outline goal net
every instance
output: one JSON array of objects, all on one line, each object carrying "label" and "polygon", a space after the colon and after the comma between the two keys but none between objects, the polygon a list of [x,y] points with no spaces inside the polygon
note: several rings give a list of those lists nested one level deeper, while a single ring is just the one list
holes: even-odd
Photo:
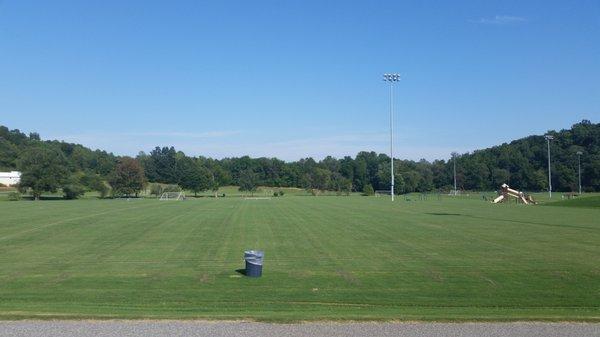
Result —
[{"label": "goal net", "polygon": [[162,201],[179,200],[185,200],[185,193],[181,192],[164,192],[160,197],[159,201],[160,200]]}]

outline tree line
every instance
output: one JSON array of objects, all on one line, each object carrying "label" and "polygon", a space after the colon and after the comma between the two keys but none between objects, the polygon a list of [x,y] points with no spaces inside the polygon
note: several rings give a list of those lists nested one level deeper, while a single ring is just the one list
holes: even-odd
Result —
[{"label": "tree line", "polygon": [[[252,158],[248,156],[219,159],[188,156],[172,147],[157,147],[148,153],[140,152],[135,158],[115,155],[106,151],[92,150],[81,145],[57,141],[43,141],[37,133],[26,134],[0,125],[0,171],[17,170],[22,172],[20,188],[29,191],[36,199],[44,192],[62,191],[66,198],[75,198],[87,191],[98,191],[101,196],[114,195],[136,195],[150,183],[169,184],[196,193],[210,190],[216,192],[221,185],[237,185],[242,190],[251,191],[260,186],[304,188],[313,191],[329,190],[344,193],[355,191],[370,193],[374,190],[390,190],[390,156],[373,152],[360,152],[354,157],[333,158],[329,156],[321,160],[306,158],[291,162],[286,162],[276,158]],[[525,191],[539,191],[548,189],[547,168],[547,145],[543,135],[535,135],[471,153],[454,154],[450,160],[419,161],[395,159],[394,165],[396,192],[400,194],[414,192],[447,191],[453,189],[453,167],[456,163],[457,187],[463,190],[496,190],[503,182]],[[553,189],[557,191],[578,191],[578,161],[577,152],[581,150],[582,185],[586,191],[600,191],[600,125],[584,120],[568,129],[547,132],[555,137],[551,144]]]}]

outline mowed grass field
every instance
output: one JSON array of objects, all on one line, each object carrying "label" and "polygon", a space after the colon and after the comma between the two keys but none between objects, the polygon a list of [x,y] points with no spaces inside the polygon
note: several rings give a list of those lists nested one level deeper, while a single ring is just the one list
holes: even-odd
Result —
[{"label": "mowed grass field", "polygon": [[[165,202],[154,200],[104,200],[0,202],[0,319],[45,318],[251,319],[275,321],[318,320],[600,320],[600,209],[591,208],[527,206],[511,204],[493,205],[476,198],[430,197],[426,200],[400,198],[394,204],[386,197],[286,197],[267,200],[246,200],[242,198],[204,198]],[[242,276],[236,269],[243,268],[242,251],[252,248],[265,250],[264,277],[255,279]]]}]

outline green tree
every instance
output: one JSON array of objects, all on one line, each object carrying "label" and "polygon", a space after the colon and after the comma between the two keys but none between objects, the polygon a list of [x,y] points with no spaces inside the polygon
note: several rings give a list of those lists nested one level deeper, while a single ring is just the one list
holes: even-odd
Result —
[{"label": "green tree", "polygon": [[83,173],[79,178],[79,183],[87,189],[91,191],[95,191],[99,193],[100,198],[105,198],[108,194],[110,190],[102,176],[98,174],[92,173]]},{"label": "green tree", "polygon": [[493,189],[499,189],[502,184],[505,183],[510,184],[510,172],[505,169],[497,168],[492,170]]},{"label": "green tree", "polygon": [[464,173],[465,179],[464,188],[471,190],[485,190],[489,187],[490,183],[489,176],[489,170],[483,161],[475,157],[470,160],[466,160],[464,165]]},{"label": "green tree", "polygon": [[161,184],[156,183],[152,183],[149,187],[150,191],[150,194],[155,196],[158,197],[163,193],[163,189]]},{"label": "green tree", "polygon": [[85,194],[85,187],[80,184],[76,182],[70,182],[62,187],[63,194],[64,198],[69,200],[74,199],[76,199]]},{"label": "green tree", "polygon": [[340,191],[346,195],[348,196],[352,190],[352,182],[350,179],[346,178],[342,178],[341,182],[340,183]]},{"label": "green tree", "polygon": [[345,193],[344,188],[347,188],[349,183],[350,188],[351,190],[351,181],[348,179],[344,177],[338,172],[332,172],[329,180],[329,184],[326,188],[330,190],[337,191],[340,195],[343,191]]},{"label": "green tree", "polygon": [[402,175],[403,181],[403,190],[401,190],[405,193],[409,193],[417,191],[418,186],[420,181],[422,177],[421,176],[417,171],[411,170],[406,172],[405,171]]},{"label": "green tree", "polygon": [[214,172],[211,172],[210,190],[214,193],[215,198],[219,197],[218,196],[218,191],[220,187],[220,180],[219,180]]},{"label": "green tree", "polygon": [[0,137],[0,171],[5,171],[3,170],[9,171],[15,168],[16,161],[18,157],[18,147],[7,140]]},{"label": "green tree", "polygon": [[311,176],[311,187],[320,190],[325,190],[329,184],[330,180],[331,173],[329,170],[320,168],[316,168]]},{"label": "green tree", "polygon": [[30,188],[33,196],[35,200],[39,200],[39,198],[43,192],[55,192],[66,180],[69,174],[66,168],[67,165],[66,160],[62,152],[50,148],[34,147],[25,151],[18,162],[18,168],[21,172],[21,179],[19,185],[21,189],[26,188]]},{"label": "green tree", "polygon": [[121,195],[130,196],[135,194],[137,196],[140,191],[144,188],[146,181],[143,169],[137,160],[129,157],[123,157],[117,165],[110,178],[109,182],[113,189],[113,193],[116,195]]},{"label": "green tree", "polygon": [[178,160],[178,167],[179,185],[184,189],[192,191],[196,197],[197,193],[208,190],[211,186],[213,178],[211,172],[196,161],[189,157],[185,157]]},{"label": "green tree", "polygon": [[374,191],[373,187],[369,184],[365,184],[363,188],[363,195],[368,196],[370,196],[374,195]]},{"label": "green tree", "polygon": [[256,173],[251,170],[248,169],[240,172],[239,181],[239,190],[245,192],[249,192],[253,193],[256,191],[257,187],[257,177]]},{"label": "green tree", "polygon": [[155,182],[174,184],[178,183],[179,180],[177,166],[177,151],[172,147],[157,147],[151,151],[149,156],[143,155],[138,156],[142,162],[144,167],[145,173],[150,181]]},{"label": "green tree", "polygon": [[[217,160],[203,157],[191,158],[172,147],[157,147],[148,154],[141,152],[137,157],[144,168],[149,181],[167,184],[181,184],[184,178],[178,162],[193,160],[210,171],[220,186],[233,184],[240,185],[240,181],[246,179],[243,172],[250,170],[256,174],[255,185],[299,187],[307,188],[313,191],[317,188],[339,191],[341,181],[340,176],[350,180],[354,191],[362,191],[365,184],[370,184],[374,189],[385,190],[390,186],[390,158],[386,155],[373,152],[360,152],[353,158],[349,156],[339,159],[329,156],[318,162],[311,158],[306,158],[293,162],[287,162],[274,158],[251,158],[247,156]],[[497,146],[456,156],[458,188],[483,190],[496,189],[501,183],[508,182],[514,188],[526,191],[547,190],[547,143],[542,135],[527,137]],[[585,120],[566,130],[547,131],[556,137],[551,143],[552,161],[552,184],[555,191],[578,190],[578,172],[576,151],[583,151],[581,162],[583,188],[587,191],[600,191],[600,125]],[[67,172],[82,172],[98,176],[105,182],[114,170],[119,158],[110,153],[99,150],[92,151],[80,145],[56,141],[41,141],[39,135],[33,133],[29,135],[0,126],[0,171],[10,171],[17,168],[17,159],[31,148],[40,147],[61,153],[66,161],[64,167]],[[453,160],[417,161],[395,159],[394,164],[396,192],[404,192],[452,189],[453,181]],[[327,175],[326,171],[330,172],[328,184],[322,184]],[[81,182],[89,189],[93,189],[89,183]]]}]

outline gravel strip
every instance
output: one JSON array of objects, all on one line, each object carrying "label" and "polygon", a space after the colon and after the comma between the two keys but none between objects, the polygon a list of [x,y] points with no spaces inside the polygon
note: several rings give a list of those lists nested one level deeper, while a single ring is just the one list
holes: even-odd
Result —
[{"label": "gravel strip", "polygon": [[0,337],[6,337],[43,337],[93,337],[148,337],[179,336],[183,337],[208,336],[214,337],[227,336],[255,337],[264,336],[276,337],[333,336],[377,336],[444,337],[448,336],[459,337],[502,337],[506,336],[543,337],[567,336],[572,337],[593,337],[600,336],[600,324],[582,323],[549,323],[527,322],[503,323],[324,323],[278,324],[243,322],[201,321],[0,321]]}]

